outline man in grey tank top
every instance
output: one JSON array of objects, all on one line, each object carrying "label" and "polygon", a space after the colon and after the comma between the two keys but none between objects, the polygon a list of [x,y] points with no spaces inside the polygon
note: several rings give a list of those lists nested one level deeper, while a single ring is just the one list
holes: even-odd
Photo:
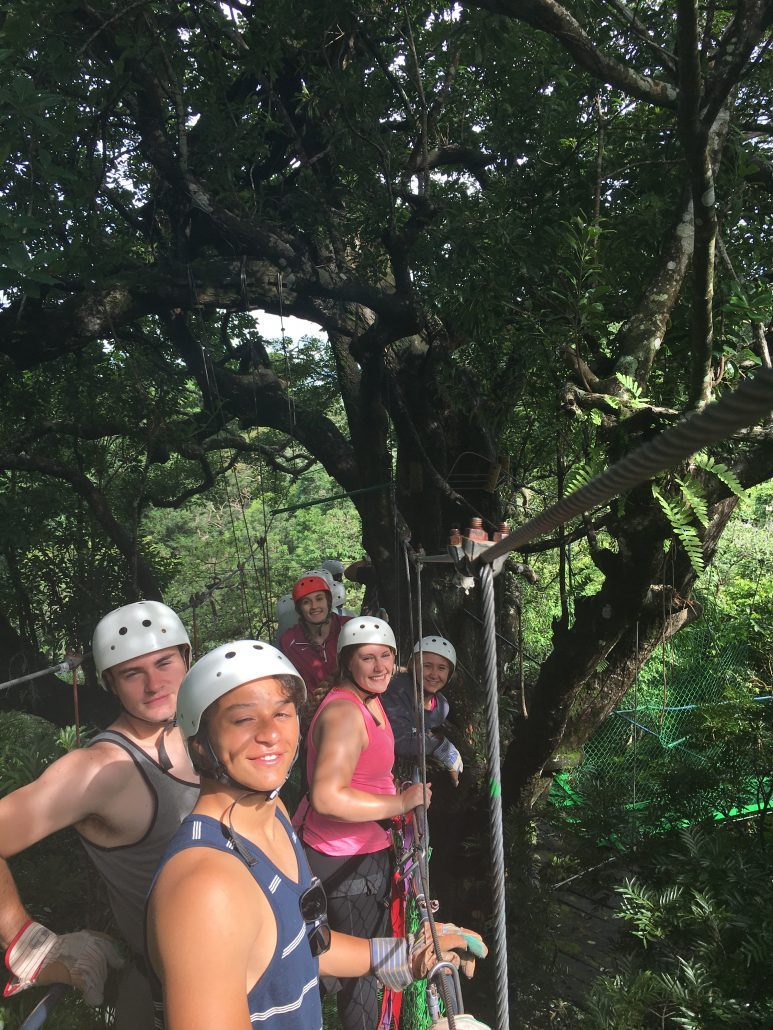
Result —
[{"label": "man in grey tank top", "polygon": [[[100,684],[115,694],[124,710],[115,722],[86,748],[70,752],[48,767],[37,780],[0,800],[0,940],[12,978],[4,990],[7,997],[34,984],[61,982],[78,988],[90,1004],[101,1004],[108,966],[122,967],[116,1007],[115,1030],[144,1030],[153,1026],[152,1005],[143,963],[145,897],[165,847],[196,801],[199,786],[179,730],[174,725],[177,694],[191,658],[189,637],[177,614],[158,601],[143,601],[121,607],[105,616],[96,627],[91,647]],[[58,935],[30,918],[21,902],[6,860],[68,825],[74,827],[105,882],[116,922],[129,948],[119,948],[108,936],[87,930]]]}]

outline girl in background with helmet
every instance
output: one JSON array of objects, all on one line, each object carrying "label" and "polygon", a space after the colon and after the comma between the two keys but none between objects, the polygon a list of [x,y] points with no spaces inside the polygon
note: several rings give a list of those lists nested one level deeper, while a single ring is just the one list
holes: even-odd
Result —
[{"label": "girl in background with helmet", "polygon": [[337,644],[341,628],[349,617],[340,615],[333,611],[333,578],[327,570],[320,569],[310,572],[299,578],[293,586],[292,597],[298,619],[297,624],[284,631],[279,638],[279,648],[291,661],[303,678],[309,692],[313,691],[334,672],[336,666]]},{"label": "girl in background with helmet", "polygon": [[396,757],[415,762],[420,756],[420,725],[415,705],[414,674],[421,685],[424,711],[424,750],[427,758],[432,758],[449,771],[456,786],[463,767],[462,759],[456,747],[442,734],[441,729],[448,716],[449,704],[442,691],[454,674],[456,663],[456,651],[450,641],[437,635],[424,637],[416,643],[407,671],[395,675],[382,701],[394,733]]},{"label": "girl in background with helmet", "polygon": [[[201,776],[201,797],[169,846],[152,887],[147,908],[147,952],[163,992],[163,1003],[157,1006],[157,1026],[172,1030],[248,1030],[249,1026],[268,1025],[274,1030],[322,1030],[322,1018],[318,974],[357,976],[372,972],[387,985],[400,990],[435,961],[426,939],[410,952],[404,939],[358,940],[332,932],[327,921],[325,891],[312,873],[278,795],[298,754],[299,709],[307,694],[303,680],[286,657],[270,645],[249,639],[222,645],[201,659],[185,678],[178,700],[177,721]],[[485,950],[475,933],[441,926],[441,949]]]},{"label": "girl in background with helmet", "polygon": [[[338,639],[338,666],[330,689],[319,702],[306,738],[308,792],[292,820],[300,833],[311,868],[325,886],[331,927],[368,938],[386,931],[392,870],[391,837],[383,822],[409,811],[424,801],[423,785],[415,785],[397,795],[392,772],[394,761],[394,737],[381,701],[394,672],[396,652],[395,636],[386,621],[372,617],[354,617],[343,628]],[[343,982],[337,995],[338,1013],[344,1030],[374,1030],[378,1023],[378,984],[373,976]]]}]

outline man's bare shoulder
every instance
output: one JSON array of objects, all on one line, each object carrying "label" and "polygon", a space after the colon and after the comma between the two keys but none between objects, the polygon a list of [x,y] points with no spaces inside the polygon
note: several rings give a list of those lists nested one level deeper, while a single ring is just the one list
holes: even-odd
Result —
[{"label": "man's bare shoulder", "polygon": [[97,777],[104,778],[105,773],[112,779],[120,779],[125,781],[134,764],[131,757],[119,747],[108,742],[97,742],[91,746],[75,749],[67,753],[47,767],[35,783],[46,787],[55,782],[60,790],[66,786],[77,786],[78,791],[82,793],[89,788]]},{"label": "man's bare shoulder", "polygon": [[[0,834],[4,839],[0,852],[5,856],[16,853],[62,828],[79,824],[90,818],[104,816],[130,783],[133,775],[131,760],[125,763],[118,748],[105,749],[96,745],[92,748],[79,749],[69,752],[47,767],[39,778],[0,800]],[[10,835],[5,838],[6,829]]]}]

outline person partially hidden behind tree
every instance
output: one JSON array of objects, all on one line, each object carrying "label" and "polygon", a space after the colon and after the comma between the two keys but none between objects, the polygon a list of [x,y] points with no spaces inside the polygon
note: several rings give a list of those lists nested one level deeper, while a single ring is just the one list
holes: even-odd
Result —
[{"label": "person partially hidden behind tree", "polygon": [[380,607],[378,588],[378,576],[370,558],[367,554],[361,559],[352,563],[346,567],[344,574],[346,578],[352,582],[359,583],[365,587],[360,615],[387,618],[385,610]]},{"label": "person partially hidden behind tree", "polygon": [[[171,1030],[245,1030],[260,1025],[276,1030],[322,1030],[319,975],[354,977],[374,973],[385,985],[400,991],[436,963],[429,934],[422,933],[410,949],[407,940],[392,938],[361,939],[332,931],[327,923],[325,890],[310,869],[279,795],[299,751],[299,710],[306,698],[305,682],[287,658],[270,644],[244,639],[216,648],[193,666],[179,693],[177,718],[201,777],[201,797],[169,846],[152,889],[147,908],[148,957],[162,994],[158,1004],[158,1026]],[[440,953],[471,974],[473,957],[487,951],[478,935],[461,928],[440,924]]]},{"label": "person partially hidden behind tree", "polygon": [[[99,682],[116,695],[124,711],[106,731],[97,735],[88,747],[70,752],[47,768],[37,780],[0,800],[0,936],[11,977],[4,991],[6,997],[33,985],[57,982],[73,985],[91,1005],[101,1005],[108,966],[123,967],[118,988],[115,1027],[119,1030],[146,1030],[153,1026],[152,1000],[144,962],[144,909],[146,896],[164,850],[198,796],[198,778],[191,765],[180,731],[173,724],[179,687],[190,663],[190,638],[176,613],[157,601],[143,601],[123,606],[102,618],[95,630],[91,646]],[[68,825],[74,827],[106,885],[112,911],[129,953],[106,935],[86,930],[60,935],[31,919],[23,906],[5,860]]]},{"label": "person partially hidden behind tree", "polygon": [[416,763],[420,759],[421,745],[418,715],[415,704],[412,665],[420,683],[424,713],[424,754],[447,769],[456,786],[464,765],[458,750],[441,731],[449,713],[449,704],[442,690],[451,681],[457,662],[455,647],[447,639],[434,635],[424,637],[416,643],[407,671],[397,673],[392,679],[382,701],[394,734],[396,757]]}]

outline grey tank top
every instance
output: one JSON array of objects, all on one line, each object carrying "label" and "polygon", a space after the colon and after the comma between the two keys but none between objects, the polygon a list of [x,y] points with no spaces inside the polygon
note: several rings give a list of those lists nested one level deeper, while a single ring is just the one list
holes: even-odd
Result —
[{"label": "grey tank top", "polygon": [[169,842],[179,828],[182,821],[191,811],[198,798],[199,788],[167,773],[139,747],[121,733],[106,731],[95,736],[90,744],[107,741],[120,747],[130,755],[150,790],[154,806],[153,816],[146,834],[136,843],[112,847],[99,846],[80,836],[84,847],[106,885],[110,904],[117,924],[126,942],[135,954],[144,955],[144,912],[146,899],[157,868]]}]

